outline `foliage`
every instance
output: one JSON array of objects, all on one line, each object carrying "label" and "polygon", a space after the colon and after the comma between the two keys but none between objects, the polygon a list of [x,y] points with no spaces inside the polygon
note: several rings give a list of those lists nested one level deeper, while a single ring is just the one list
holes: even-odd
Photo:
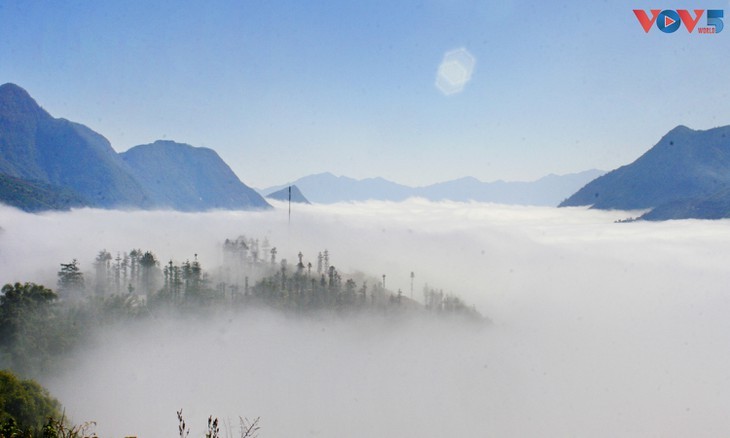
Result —
[{"label": "foliage", "polygon": [[0,373],[0,420],[2,424],[2,430],[0,436],[24,436],[33,431],[41,430],[49,417],[61,418],[59,402],[51,397],[46,390],[33,380],[21,380],[9,371],[3,370]]},{"label": "foliage", "polygon": [[[60,296],[44,286],[32,283],[5,285],[0,296],[0,363],[25,376],[43,376],[53,372],[76,348],[102,327],[146,318],[159,312],[194,312],[239,309],[263,306],[300,314],[325,311],[345,315],[361,312],[376,312],[396,317],[415,312],[464,318],[481,322],[485,320],[473,306],[467,306],[459,297],[425,286],[423,305],[385,287],[385,274],[379,279],[361,274],[346,276],[334,266],[330,252],[325,250],[317,254],[315,267],[300,251],[295,265],[277,257],[277,249],[266,240],[249,239],[242,236],[234,240],[228,239],[223,246],[224,265],[216,271],[205,271],[197,256],[178,265],[171,260],[160,269],[160,262],[153,252],[137,249],[114,256],[106,250],[99,251],[94,264],[93,291],[86,289],[84,276],[76,259],[61,266],[58,276]],[[0,437],[93,438],[92,422],[76,426],[66,424],[58,412],[60,405],[34,381],[20,381],[7,371],[0,375]],[[259,430],[259,417],[251,421],[240,417],[241,438],[254,438]],[[209,416],[205,438],[220,437],[219,419]],[[177,414],[179,438],[187,438],[189,431],[180,410]],[[410,272],[412,294],[414,274]]]},{"label": "foliage", "polygon": [[83,274],[80,270],[77,259],[73,259],[71,263],[61,264],[61,269],[58,273],[58,287],[59,293],[63,296],[68,297],[83,291],[85,286]]},{"label": "foliage", "polygon": [[35,212],[47,210],[68,210],[73,207],[81,207],[89,203],[80,195],[67,188],[56,186],[39,181],[22,179],[5,174],[0,174],[0,203],[13,206],[29,212]]},{"label": "foliage", "polygon": [[57,294],[43,286],[32,283],[16,283],[12,285],[8,284],[2,288],[2,296],[0,296],[0,346],[4,361],[17,370],[23,370],[30,374],[37,375],[49,366],[46,360],[49,354],[56,353],[63,343],[57,342],[56,331],[51,329],[56,321],[56,306]]},{"label": "foliage", "polygon": [[208,421],[207,430],[205,436],[205,438],[219,438],[220,434],[220,430],[218,426],[218,420],[217,418],[213,419],[212,415],[210,415]]},{"label": "foliage", "polygon": [[182,409],[179,411],[177,411],[178,425],[179,437],[182,438],[186,438],[189,434],[189,428],[186,427],[186,424],[182,415]]},{"label": "foliage", "polygon": [[0,366],[5,366],[28,377],[41,377],[51,373],[98,329],[110,325],[143,319],[163,312],[200,314],[265,306],[286,312],[301,314],[324,312],[346,315],[361,312],[375,312],[396,317],[409,313],[427,313],[484,321],[479,313],[456,296],[427,288],[423,305],[405,296],[401,290],[391,292],[379,279],[361,274],[347,275],[340,272],[333,263],[333,257],[326,249],[316,255],[315,264],[307,260],[301,252],[297,254],[297,263],[290,263],[285,259],[277,259],[277,250],[265,239],[261,240],[242,237],[227,240],[223,245],[224,265],[216,270],[205,270],[196,253],[192,260],[177,264],[171,259],[160,268],[160,262],[152,251],[137,249],[114,256],[106,250],[99,251],[94,264],[93,291],[84,287],[85,279],[77,260],[62,265],[58,275],[60,298],[49,289],[33,283],[6,285],[0,298]]},{"label": "foliage", "polygon": [[65,424],[65,418],[63,415],[60,420],[56,420],[53,418],[49,418],[48,421],[42,430],[42,438],[99,438],[93,430],[97,423],[93,422],[88,422],[78,425]]},{"label": "foliage", "polygon": [[[250,420],[247,418],[239,417],[240,425],[240,438],[256,438],[260,427],[259,425],[260,417]],[[208,420],[205,438],[220,438],[220,431],[218,418],[215,418],[211,415]],[[182,409],[177,412],[179,438],[187,438],[190,431],[186,424],[182,414]],[[225,435],[230,436],[230,432]]]}]

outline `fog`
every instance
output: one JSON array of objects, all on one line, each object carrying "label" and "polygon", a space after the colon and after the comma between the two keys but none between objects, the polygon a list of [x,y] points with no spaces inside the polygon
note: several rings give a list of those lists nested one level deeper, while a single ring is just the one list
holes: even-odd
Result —
[{"label": "fog", "polygon": [[231,423],[235,433],[238,416],[261,417],[260,437],[613,436],[720,436],[730,434],[725,409],[730,403],[730,298],[726,292],[730,281],[730,221],[613,222],[637,213],[459,203],[434,203],[416,199],[400,203],[376,202],[293,207],[290,223],[283,203],[272,211],[191,213],[84,210],[34,215],[0,207],[0,278],[1,282],[34,281],[54,287],[59,264],[78,258],[82,270],[91,272],[93,259],[101,248],[115,253],[137,248],[154,251],[161,261],[198,257],[205,269],[213,269],[222,262],[221,242],[241,234],[268,239],[282,257],[293,261],[300,250],[309,261],[325,248],[340,272],[363,271],[378,278],[385,273],[388,288],[410,294],[410,272],[415,272],[415,300],[425,284],[456,293],[493,322],[484,328],[427,318],[395,321],[378,317],[338,318],[294,317],[267,310],[186,320],[166,318],[105,330],[59,375],[44,382],[75,421],[95,420],[99,436],[173,437],[177,431],[176,410],[183,408],[192,436],[201,436],[209,413]]}]

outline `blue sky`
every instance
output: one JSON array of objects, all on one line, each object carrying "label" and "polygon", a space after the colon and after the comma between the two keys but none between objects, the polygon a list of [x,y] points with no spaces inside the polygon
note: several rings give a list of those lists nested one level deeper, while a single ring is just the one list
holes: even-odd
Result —
[{"label": "blue sky", "polygon": [[[700,130],[730,124],[730,101],[727,87],[730,28],[716,35],[643,31],[631,10],[657,8],[730,9],[727,0],[688,1],[578,2],[467,1],[459,0],[326,2],[314,1],[124,1],[79,1],[53,2],[0,0],[0,82],[13,82],[27,89],[50,114],[83,123],[106,136],[117,151],[163,138],[216,149],[245,183],[260,187],[288,182],[304,175],[326,171],[361,178],[377,176],[416,186],[470,175],[483,180],[532,180],[549,173],[567,173],[593,168],[609,170],[634,160],[678,123]],[[435,85],[437,68],[446,52],[463,47],[477,59],[475,69],[463,92],[445,97]]]}]

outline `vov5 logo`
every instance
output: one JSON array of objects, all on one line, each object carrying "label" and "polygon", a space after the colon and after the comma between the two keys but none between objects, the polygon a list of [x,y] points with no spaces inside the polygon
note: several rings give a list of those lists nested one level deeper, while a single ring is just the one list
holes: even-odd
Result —
[{"label": "vov5 logo", "polygon": [[694,16],[690,11],[684,9],[670,10],[653,9],[649,11],[651,16],[645,10],[635,9],[633,11],[645,32],[648,33],[654,24],[661,31],[665,33],[672,33],[676,31],[683,25],[689,33],[693,32],[706,11],[706,27],[697,27],[698,33],[705,34],[713,34],[720,33],[724,27],[723,22],[724,10],[715,10],[693,9]]}]

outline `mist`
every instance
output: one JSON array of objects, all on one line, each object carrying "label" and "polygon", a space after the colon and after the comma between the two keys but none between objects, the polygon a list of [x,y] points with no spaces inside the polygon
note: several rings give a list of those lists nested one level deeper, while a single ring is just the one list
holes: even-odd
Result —
[{"label": "mist", "polygon": [[415,274],[414,299],[419,300],[425,283],[457,294],[491,320],[491,325],[479,327],[425,318],[394,321],[375,316],[301,318],[264,310],[199,317],[158,319],[106,329],[76,355],[68,368],[43,382],[75,421],[95,420],[99,436],[170,436],[176,434],[176,411],[182,408],[193,436],[201,436],[210,413],[237,429],[237,416],[261,417],[261,437],[292,436],[342,437],[405,436],[717,436],[730,434],[724,407],[729,405],[730,327],[729,271],[725,265],[730,256],[730,221],[688,221],[613,223],[636,212],[521,207],[474,203],[436,203],[415,199],[400,203],[376,202],[293,207],[290,221],[283,203],[272,211],[188,213],[163,211],[129,212],[86,209],[33,215],[0,207],[0,282],[35,281],[54,288],[59,264],[77,258],[83,271],[91,272],[94,256],[103,248],[114,254],[137,247],[155,252],[161,261],[192,259],[196,253],[205,270],[221,264],[223,240],[243,234],[268,239],[291,262],[300,250],[308,261],[327,248],[337,269],[345,273],[361,271],[378,278],[386,274],[387,288],[410,294],[410,272]]}]

